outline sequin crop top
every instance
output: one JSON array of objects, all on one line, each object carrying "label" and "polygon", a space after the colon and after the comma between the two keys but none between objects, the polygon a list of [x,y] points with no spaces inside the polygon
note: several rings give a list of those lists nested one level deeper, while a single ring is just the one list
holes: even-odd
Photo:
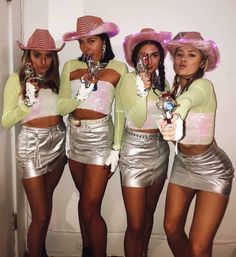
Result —
[{"label": "sequin crop top", "polygon": [[[147,96],[142,97],[137,95],[136,90],[136,76],[135,72],[127,73],[122,82],[118,90],[116,97],[115,120],[117,124],[115,131],[115,135],[113,148],[120,149],[122,136],[124,131],[124,127],[128,127],[132,129],[158,129],[157,125],[156,120],[161,114],[159,110],[157,109],[156,104],[160,91],[156,90],[157,96],[151,89]],[[166,86],[165,90],[169,90],[168,82],[166,82]]]},{"label": "sequin crop top", "polygon": [[183,139],[179,141],[184,144],[191,144],[206,145],[211,143],[213,139],[214,135],[215,124],[216,102],[216,98],[213,85],[209,80],[202,78],[198,79],[191,84],[188,90],[184,92],[176,99],[179,105],[179,106],[176,110],[177,113],[179,113],[182,119],[185,120],[185,133]]},{"label": "sequin crop top", "polygon": [[[107,114],[111,113],[111,108],[114,98],[116,89],[110,82],[104,81],[98,81],[98,87],[97,91],[93,91],[89,96],[87,100],[81,101],[76,100],[74,96],[75,92],[74,90],[78,85],[78,80],[72,81],[70,79],[70,74],[74,71],[80,69],[86,69],[87,67],[86,63],[76,60],[71,60],[66,62],[63,68],[59,93],[58,110],[64,115],[70,113],[78,108],[88,109],[93,110]],[[104,69],[112,69],[120,74],[120,80],[116,86],[117,88],[120,82],[121,82],[121,78],[127,73],[127,67],[124,63],[120,62],[113,59],[107,65]]]},{"label": "sequin crop top", "polygon": [[[115,96],[115,88],[110,82],[104,81],[98,81],[97,84],[97,89],[96,91],[92,91],[87,99],[81,102],[77,109],[86,109],[91,110],[102,113],[107,115],[111,113],[112,108],[112,104]],[[78,91],[81,81],[78,79],[71,81],[71,92],[72,96],[75,96]]]},{"label": "sequin crop top", "polygon": [[58,115],[57,106],[57,95],[50,89],[42,89],[39,91],[38,102],[31,107],[27,107],[22,100],[20,94],[21,89],[19,80],[19,76],[17,73],[13,73],[8,79],[6,85],[4,89],[4,101],[3,108],[2,123],[3,127],[9,128],[13,126],[17,123],[21,121],[23,123],[27,121],[35,118],[47,116]]}]

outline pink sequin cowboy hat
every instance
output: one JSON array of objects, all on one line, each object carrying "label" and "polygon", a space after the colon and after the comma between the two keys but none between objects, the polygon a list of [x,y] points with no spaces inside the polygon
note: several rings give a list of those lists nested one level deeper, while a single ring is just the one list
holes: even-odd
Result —
[{"label": "pink sequin cowboy hat", "polygon": [[62,50],[65,45],[65,43],[64,42],[60,48],[56,48],[55,42],[53,38],[47,29],[36,29],[31,36],[28,41],[26,46],[21,43],[22,42],[16,41],[16,42],[21,49],[24,50],[38,50],[43,51],[41,50],[48,51],[54,51],[58,52],[58,51]]},{"label": "pink sequin cowboy hat", "polygon": [[171,55],[174,56],[177,48],[184,44],[189,44],[193,46],[202,52],[203,55],[207,57],[207,62],[206,71],[210,71],[217,67],[219,63],[220,59],[220,55],[219,50],[217,46],[214,41],[210,40],[204,40],[199,32],[180,32],[167,44],[167,48]]},{"label": "pink sequin cowboy hat", "polygon": [[82,37],[92,36],[101,34],[105,33],[109,36],[107,37],[112,37],[118,34],[119,33],[119,29],[117,25],[113,23],[109,22],[105,22],[99,17],[88,15],[80,17],[77,20],[77,26],[76,31],[67,33],[63,36],[63,40],[66,41],[78,40]]},{"label": "pink sequin cowboy hat", "polygon": [[151,28],[143,28],[139,33],[131,34],[125,37],[123,44],[124,51],[126,60],[129,65],[133,67],[134,66],[132,62],[132,53],[137,44],[139,44],[139,43],[147,40],[151,40],[159,42],[162,46],[166,56],[167,51],[166,46],[167,42],[169,42],[171,40],[172,34],[171,32],[158,32]]}]

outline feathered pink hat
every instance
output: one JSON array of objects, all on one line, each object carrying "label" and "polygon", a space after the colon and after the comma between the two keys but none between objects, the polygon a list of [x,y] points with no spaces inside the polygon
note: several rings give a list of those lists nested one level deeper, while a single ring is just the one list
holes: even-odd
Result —
[{"label": "feathered pink hat", "polygon": [[136,45],[140,43],[141,42],[148,40],[151,40],[159,42],[162,46],[164,50],[164,51],[166,55],[167,50],[166,48],[166,44],[171,40],[172,34],[171,32],[158,32],[151,28],[143,28],[139,33],[131,34],[125,37],[123,44],[124,51],[126,60],[129,65],[133,67],[134,66],[132,62],[132,53]]},{"label": "feathered pink hat", "polygon": [[56,48],[55,42],[53,38],[47,29],[36,29],[33,33],[29,39],[27,43],[27,46],[23,45],[20,41],[17,40],[16,42],[21,49],[24,50],[39,50],[50,51],[54,51],[58,52],[58,51],[62,50],[65,45],[65,43],[64,42],[60,48]]},{"label": "feathered pink hat", "polygon": [[174,56],[177,49],[179,47],[184,44],[189,44],[193,46],[202,52],[205,57],[206,55],[208,62],[208,64],[206,68],[206,71],[210,71],[217,67],[219,63],[220,59],[220,53],[218,48],[214,41],[210,40],[204,40],[199,32],[180,32],[174,37],[172,41],[171,41],[167,44],[167,48],[171,55]]},{"label": "feathered pink hat", "polygon": [[113,23],[109,22],[105,22],[99,17],[88,15],[80,17],[77,20],[77,27],[76,31],[72,32],[69,32],[64,35],[63,38],[64,41],[68,41],[77,40],[82,37],[91,36],[97,35],[105,33],[109,36],[107,37],[112,37],[118,34],[119,33],[119,29],[117,25]]}]

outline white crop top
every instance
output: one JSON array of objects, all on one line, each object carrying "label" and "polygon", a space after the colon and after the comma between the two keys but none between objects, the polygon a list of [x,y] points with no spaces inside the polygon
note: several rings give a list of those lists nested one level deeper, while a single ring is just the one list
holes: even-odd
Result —
[{"label": "white crop top", "polygon": [[[91,110],[102,113],[108,115],[110,114],[112,109],[112,105],[115,95],[115,88],[110,82],[104,81],[100,81],[100,79],[97,83],[97,89],[96,91],[92,91],[87,99],[83,101],[82,100],[77,108],[78,109],[86,109]],[[78,79],[71,81],[71,92],[72,96],[75,96],[78,91],[81,81]]]},{"label": "white crop top", "polygon": [[[43,89],[45,88],[43,88],[39,90],[38,97],[35,99],[37,100],[33,105],[30,113],[23,119],[22,119],[21,123],[24,123],[33,119],[42,117],[59,115],[58,111],[57,110],[57,101],[58,95],[49,88]],[[23,101],[21,96],[20,95],[19,102],[20,103],[24,102]]]}]

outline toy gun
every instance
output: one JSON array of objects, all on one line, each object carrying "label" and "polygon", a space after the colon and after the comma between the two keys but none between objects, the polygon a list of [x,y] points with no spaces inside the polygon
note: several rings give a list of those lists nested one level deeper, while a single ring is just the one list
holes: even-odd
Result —
[{"label": "toy gun", "polygon": [[143,72],[147,72],[149,63],[149,55],[146,53],[145,53],[139,57],[137,62],[136,69],[136,74],[139,74]]},{"label": "toy gun", "polygon": [[173,112],[177,106],[178,106],[176,102],[171,96],[170,92],[163,92],[159,97],[159,99],[156,104],[158,109],[161,110],[162,114],[167,121],[168,124],[170,124],[173,116]]},{"label": "toy gun", "polygon": [[25,78],[25,84],[28,80],[28,79],[32,78],[32,81],[34,81],[38,82],[39,85],[41,85],[45,83],[45,76],[43,75],[37,74],[36,75],[31,63],[29,62],[25,64],[25,70],[24,68]]},{"label": "toy gun", "polygon": [[98,73],[105,65],[104,65],[99,62],[95,62],[91,56],[86,56],[86,57],[85,61],[88,67],[88,78],[84,78],[84,77],[81,78],[81,82],[84,83],[86,88],[90,88],[88,87],[93,86],[93,90],[91,91],[96,91],[97,89],[97,84],[95,84],[92,82],[91,81],[95,80]]}]

